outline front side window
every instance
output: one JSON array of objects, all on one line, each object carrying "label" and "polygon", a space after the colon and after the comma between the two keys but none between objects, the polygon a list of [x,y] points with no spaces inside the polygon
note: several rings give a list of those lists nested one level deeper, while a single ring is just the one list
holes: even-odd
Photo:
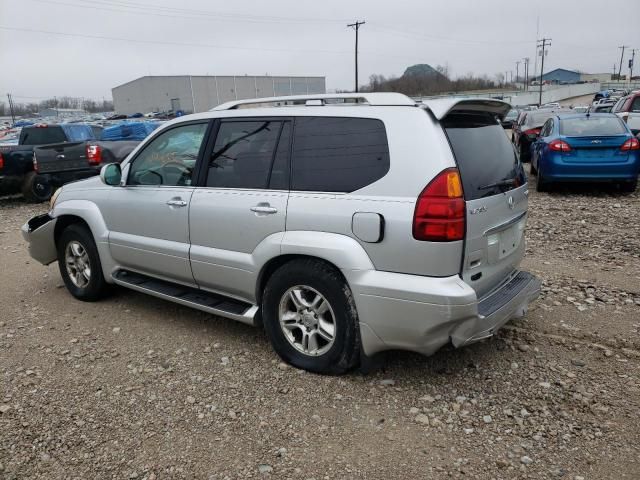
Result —
[{"label": "front side window", "polygon": [[301,117],[296,119],[293,144],[292,169],[292,190],[303,191],[342,192],[352,192],[368,185],[380,179],[388,172],[390,165],[389,150],[385,128],[383,122],[377,119],[326,117]]},{"label": "front side window", "polygon": [[181,126],[173,128],[161,133],[152,140],[133,161],[129,174],[128,185],[179,186],[188,186],[192,184],[192,177],[200,149],[207,127],[207,123],[200,123]]},{"label": "front side window", "polygon": [[629,111],[634,112],[640,112],[640,96],[636,96],[633,100],[633,101],[630,107]]},{"label": "front side window", "polygon": [[[286,168],[282,166],[282,162],[287,160],[282,155],[288,155],[288,132],[281,141],[283,148],[277,148],[284,122],[267,120],[250,120],[246,121],[223,121],[220,126],[209,162],[206,183],[206,187],[225,188],[237,188],[264,189],[270,187],[270,177],[273,164],[276,175],[273,180],[281,186],[286,182]],[[274,165],[278,165],[277,172]],[[283,147],[286,141],[287,147]]]}]

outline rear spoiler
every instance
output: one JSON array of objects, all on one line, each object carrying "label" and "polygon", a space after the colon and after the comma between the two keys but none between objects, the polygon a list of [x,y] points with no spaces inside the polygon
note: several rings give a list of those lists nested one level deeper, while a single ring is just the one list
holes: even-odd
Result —
[{"label": "rear spoiler", "polygon": [[509,103],[499,100],[487,98],[454,98],[449,97],[445,98],[424,99],[421,103],[440,121],[450,113],[457,111],[470,111],[487,112],[495,115],[499,120],[503,119],[512,107]]}]

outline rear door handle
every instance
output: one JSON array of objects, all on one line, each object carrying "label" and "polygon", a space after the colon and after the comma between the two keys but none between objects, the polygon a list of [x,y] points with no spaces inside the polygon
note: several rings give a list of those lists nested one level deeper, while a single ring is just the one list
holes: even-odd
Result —
[{"label": "rear door handle", "polygon": [[177,198],[173,198],[167,201],[166,204],[173,207],[183,207],[187,206],[187,202],[178,197]]},{"label": "rear door handle", "polygon": [[270,206],[270,204],[265,202],[261,202],[261,203],[251,207],[250,208],[251,211],[259,214],[273,214],[277,213],[278,210],[275,208]]}]

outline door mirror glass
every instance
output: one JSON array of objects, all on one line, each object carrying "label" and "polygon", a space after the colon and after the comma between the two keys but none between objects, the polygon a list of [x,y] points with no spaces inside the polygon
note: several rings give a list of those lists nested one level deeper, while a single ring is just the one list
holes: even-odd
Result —
[{"label": "door mirror glass", "polygon": [[119,185],[122,177],[121,166],[116,163],[112,163],[106,165],[102,167],[100,173],[100,177],[103,183],[107,185],[114,186]]}]

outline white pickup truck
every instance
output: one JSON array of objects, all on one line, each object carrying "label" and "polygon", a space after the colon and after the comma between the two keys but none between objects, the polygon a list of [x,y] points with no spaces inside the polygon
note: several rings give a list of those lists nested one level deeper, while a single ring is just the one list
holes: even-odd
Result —
[{"label": "white pickup truck", "polygon": [[635,91],[630,94],[622,98],[616,103],[612,109],[612,112],[616,114],[624,120],[635,135],[637,135],[640,131],[640,91]]}]

